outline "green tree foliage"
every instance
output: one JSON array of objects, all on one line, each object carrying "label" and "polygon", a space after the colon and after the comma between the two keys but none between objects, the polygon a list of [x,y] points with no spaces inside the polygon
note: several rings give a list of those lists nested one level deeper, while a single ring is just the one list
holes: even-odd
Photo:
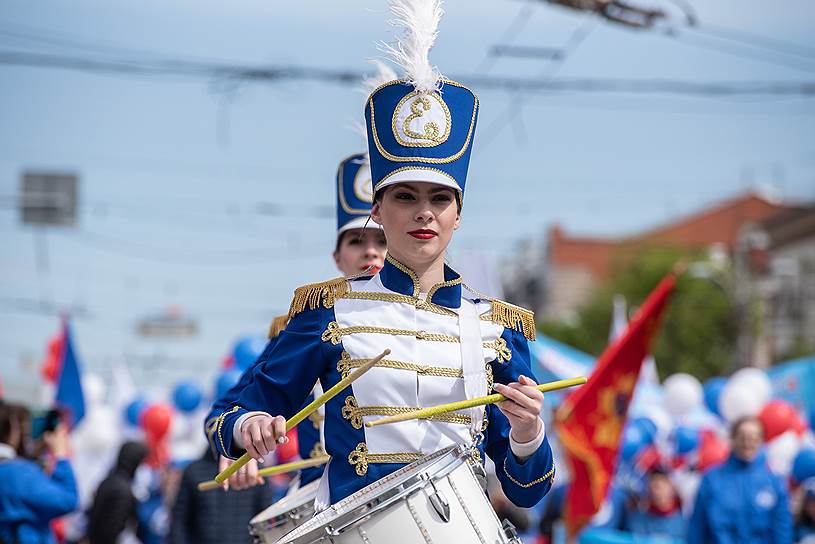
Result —
[{"label": "green tree foliage", "polygon": [[[677,372],[687,372],[702,380],[725,373],[733,364],[737,331],[728,294],[727,278],[696,278],[685,274],[680,277],[663,320],[653,351],[661,378]],[[589,301],[578,310],[577,318],[573,323],[545,321],[538,325],[544,334],[594,355],[600,355],[607,345],[612,316],[613,296],[618,293],[625,297],[631,314],[680,259],[690,262],[702,260],[702,255],[683,253],[671,249],[650,248],[641,250],[623,266],[619,266],[610,281],[596,289]]]}]

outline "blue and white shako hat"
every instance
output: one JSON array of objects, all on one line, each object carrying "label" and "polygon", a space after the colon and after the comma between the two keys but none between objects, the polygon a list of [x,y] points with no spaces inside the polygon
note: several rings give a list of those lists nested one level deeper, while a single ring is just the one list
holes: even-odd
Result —
[{"label": "blue and white shako hat", "polygon": [[443,78],[429,62],[428,54],[436,38],[438,24],[443,13],[440,0],[391,0],[390,7],[395,18],[391,23],[404,29],[395,45],[384,45],[383,49],[391,59],[404,70],[405,78],[382,85],[371,94],[366,104],[365,115],[374,193],[392,184],[409,181],[430,182],[451,187],[463,196],[476,125],[479,103],[472,91],[460,84]]},{"label": "blue and white shako hat", "polygon": [[[350,229],[366,228],[381,229],[379,225],[369,220],[373,198],[370,164],[367,153],[358,153],[346,158],[340,162],[337,172],[337,236]],[[374,90],[383,84],[395,80],[397,76],[393,69],[376,60],[370,62],[376,67],[376,72],[362,80],[362,90],[366,98]],[[366,126],[356,123],[363,139],[367,141]]]},{"label": "blue and white shako hat", "polygon": [[366,153],[359,153],[350,156],[340,162],[337,172],[336,180],[337,184],[337,236],[348,230],[368,227],[373,228],[381,228],[377,224],[369,221],[373,197],[370,168]]}]

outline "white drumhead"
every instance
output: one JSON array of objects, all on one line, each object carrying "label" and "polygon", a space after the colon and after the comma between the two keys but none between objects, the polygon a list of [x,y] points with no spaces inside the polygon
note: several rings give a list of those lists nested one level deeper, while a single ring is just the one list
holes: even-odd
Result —
[{"label": "white drumhead", "polygon": [[254,525],[265,521],[300,507],[315,500],[320,480],[318,479],[296,490],[270,506],[258,514],[250,521],[250,525]]}]

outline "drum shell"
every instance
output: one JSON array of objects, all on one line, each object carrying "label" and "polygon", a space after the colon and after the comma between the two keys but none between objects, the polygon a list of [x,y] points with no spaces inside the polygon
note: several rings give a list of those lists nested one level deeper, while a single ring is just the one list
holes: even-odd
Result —
[{"label": "drum shell", "polygon": [[[493,544],[510,542],[465,456],[457,455],[451,464],[438,463],[423,470],[419,468],[414,478],[403,486],[403,491],[383,500],[373,499],[363,503],[351,513],[342,515],[321,525],[310,523],[316,527],[303,526],[280,540],[279,544],[449,544],[461,542],[480,544]],[[439,507],[441,502],[448,505],[449,511]],[[357,494],[365,493],[365,488]],[[354,495],[345,500],[353,499]]]},{"label": "drum shell", "polygon": [[249,532],[255,544],[273,544],[292,530],[310,520],[315,515],[314,502],[319,484],[319,479],[292,492],[282,499],[273,504],[254,517],[249,523]]}]

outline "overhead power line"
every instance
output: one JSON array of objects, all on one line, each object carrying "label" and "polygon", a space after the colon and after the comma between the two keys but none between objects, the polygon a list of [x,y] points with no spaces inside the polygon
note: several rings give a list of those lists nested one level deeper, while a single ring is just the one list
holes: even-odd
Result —
[{"label": "overhead power line", "polygon": [[[223,79],[273,83],[284,81],[313,81],[346,85],[356,85],[364,75],[361,71],[330,68],[284,65],[251,66],[203,63],[171,60],[155,61],[112,60],[87,57],[0,50],[0,64],[81,71],[106,74],[120,73],[141,76],[175,76]],[[537,78],[518,78],[483,75],[462,75],[452,75],[451,78],[482,90],[491,90],[528,93],[553,92],[605,92],[639,94],[668,93],[703,96],[742,95],[796,95],[809,96],[815,94],[815,81],[782,82],[766,81],[742,82],[713,82],[660,79],[570,78],[553,79]]]}]

